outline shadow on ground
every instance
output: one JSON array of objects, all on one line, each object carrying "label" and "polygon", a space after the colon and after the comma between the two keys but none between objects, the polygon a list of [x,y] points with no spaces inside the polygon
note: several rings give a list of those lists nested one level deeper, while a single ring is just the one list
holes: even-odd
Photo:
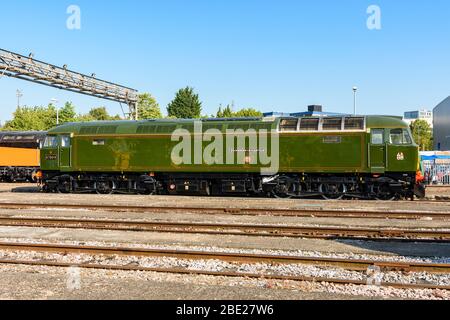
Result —
[{"label": "shadow on ground", "polygon": [[[16,193],[39,193],[40,191],[41,190],[37,187],[17,187],[19,188],[15,188],[11,189],[11,192]],[[2,191],[5,192],[10,192],[8,191]]]},{"label": "shadow on ground", "polygon": [[427,243],[413,242],[391,241],[387,242],[383,241],[374,241],[352,240],[334,240],[340,243],[361,248],[378,252],[382,252],[394,254],[401,256],[409,256],[432,257],[448,257],[450,261],[450,243]]}]

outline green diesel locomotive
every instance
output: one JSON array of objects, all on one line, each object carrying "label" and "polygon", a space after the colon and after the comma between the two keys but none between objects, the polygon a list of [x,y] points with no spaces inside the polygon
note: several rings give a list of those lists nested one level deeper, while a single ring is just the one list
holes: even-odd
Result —
[{"label": "green diesel locomotive", "polygon": [[160,120],[77,123],[66,124],[49,131],[41,150],[41,182],[44,191],[67,193],[77,192],[161,194],[212,195],[270,195],[283,198],[294,197],[322,197],[332,199],[350,198],[387,200],[405,198],[423,197],[425,191],[416,175],[419,170],[419,153],[408,126],[400,118],[384,116],[344,116],[340,117],[274,117],[242,119]]}]

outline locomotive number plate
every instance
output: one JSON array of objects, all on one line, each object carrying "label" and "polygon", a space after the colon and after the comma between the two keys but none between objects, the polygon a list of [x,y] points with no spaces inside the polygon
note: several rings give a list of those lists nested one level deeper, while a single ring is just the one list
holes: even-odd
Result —
[{"label": "locomotive number plate", "polygon": [[45,156],[45,159],[49,161],[57,160],[57,155],[53,154],[49,154]]}]

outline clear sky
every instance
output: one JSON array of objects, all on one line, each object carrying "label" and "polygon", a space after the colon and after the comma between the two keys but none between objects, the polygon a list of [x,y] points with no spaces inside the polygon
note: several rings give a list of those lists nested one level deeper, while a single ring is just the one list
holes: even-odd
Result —
[{"label": "clear sky", "polygon": [[[94,72],[100,78],[135,88],[142,92],[150,92],[155,96],[164,111],[178,89],[189,85],[195,88],[203,102],[204,113],[215,113],[219,105],[234,102],[237,108],[252,107],[265,111],[304,111],[309,104],[322,104],[326,111],[353,112],[353,85],[358,86],[358,112],[365,114],[399,114],[422,107],[432,108],[450,94],[450,0],[370,0],[315,1],[287,0],[139,0],[119,1],[93,0],[23,1],[1,1],[0,48],[27,55],[32,51],[37,59],[59,65],[68,64],[70,69],[89,74]],[[106,105],[111,113],[120,113],[120,105],[110,102],[4,77],[0,79],[0,121],[8,120],[16,107],[16,90],[21,89],[24,94],[21,105],[45,105],[54,97],[61,101],[72,101],[80,112],[87,112],[91,107]],[[81,30],[69,30],[66,26],[68,5],[77,4],[81,10]],[[381,30],[369,30],[366,23],[368,18],[367,8],[374,4],[381,8]]]}]

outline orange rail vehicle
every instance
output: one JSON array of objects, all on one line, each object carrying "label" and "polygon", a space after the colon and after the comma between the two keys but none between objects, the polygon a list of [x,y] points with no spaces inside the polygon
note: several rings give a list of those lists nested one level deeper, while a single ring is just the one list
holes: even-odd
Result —
[{"label": "orange rail vehicle", "polygon": [[35,175],[40,166],[40,142],[44,140],[46,133],[44,132],[0,132],[0,180],[9,182],[22,181],[35,181]]}]

